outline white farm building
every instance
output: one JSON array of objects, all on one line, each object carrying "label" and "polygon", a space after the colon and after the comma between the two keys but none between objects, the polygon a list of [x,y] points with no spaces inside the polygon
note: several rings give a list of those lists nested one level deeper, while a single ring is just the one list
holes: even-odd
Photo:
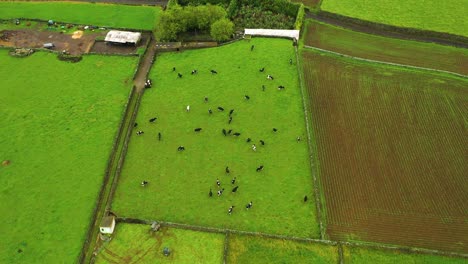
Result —
[{"label": "white farm building", "polygon": [[105,38],[105,41],[109,43],[126,44],[130,44],[137,45],[138,43],[141,39],[141,33],[137,32],[110,30],[107,34]]}]

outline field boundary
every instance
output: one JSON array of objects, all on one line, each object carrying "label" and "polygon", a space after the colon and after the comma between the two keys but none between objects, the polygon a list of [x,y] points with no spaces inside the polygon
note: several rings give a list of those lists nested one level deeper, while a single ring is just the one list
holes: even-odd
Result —
[{"label": "field boundary", "polygon": [[468,79],[468,75],[465,75],[449,71],[442,70],[436,69],[409,65],[396,63],[382,61],[357,57],[337,52],[324,49],[312,46],[306,45],[304,45],[305,48],[310,49],[316,50],[321,52],[334,54],[339,56],[367,62],[382,64],[395,66],[413,69],[442,73],[453,75],[463,78]]},{"label": "field boundary", "polygon": [[[245,235],[267,238],[280,239],[293,241],[315,243],[340,247],[340,243],[343,246],[357,247],[374,249],[393,250],[411,253],[415,253],[433,255],[462,258],[468,259],[468,254],[420,248],[416,248],[393,245],[373,243],[374,242],[357,242],[335,241],[322,239],[304,238],[291,236],[279,235],[256,232],[208,227],[171,222],[157,221],[156,222],[163,226],[175,228],[212,233],[226,234],[228,231],[230,234]],[[138,224],[150,225],[156,220],[149,220],[132,218],[118,217],[116,218],[117,223]]]},{"label": "field boundary", "polygon": [[344,264],[345,261],[344,260],[343,247],[341,243],[338,243],[338,257],[339,257],[338,261],[339,259],[338,263],[340,264]]},{"label": "field boundary", "polygon": [[380,35],[427,42],[431,42],[458,47],[468,48],[468,37],[444,32],[440,32],[407,27],[403,27],[380,23],[360,19],[326,11],[320,9],[317,13],[312,13],[310,12],[306,14],[306,18],[313,18],[317,20],[331,24],[340,26],[363,32]]},{"label": "field boundary", "polygon": [[225,264],[227,263],[227,259],[229,252],[229,240],[230,232],[226,232],[225,235],[224,245],[223,258],[223,263]]},{"label": "field boundary", "polygon": [[314,144],[312,141],[312,132],[310,127],[309,118],[308,104],[305,97],[304,80],[302,76],[303,70],[300,60],[298,52],[298,47],[295,45],[296,65],[297,65],[296,70],[297,69],[302,98],[304,115],[306,126],[307,137],[308,141],[309,157],[309,164],[311,171],[314,185],[313,188],[315,198],[316,208],[316,219],[318,220],[320,232],[320,239],[325,239],[325,230],[323,222],[322,209],[322,205],[320,188],[320,184],[317,175],[317,170],[315,162],[314,164],[315,159],[313,149]]}]

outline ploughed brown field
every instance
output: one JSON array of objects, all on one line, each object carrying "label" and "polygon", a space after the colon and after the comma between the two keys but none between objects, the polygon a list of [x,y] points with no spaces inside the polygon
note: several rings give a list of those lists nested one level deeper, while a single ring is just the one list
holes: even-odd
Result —
[{"label": "ploughed brown field", "polygon": [[466,253],[468,248],[468,80],[445,75],[405,70],[400,68],[363,63],[311,51],[303,51],[305,79],[310,99],[311,121],[317,146],[318,171],[325,200],[327,229],[326,234],[333,240],[357,240]]}]

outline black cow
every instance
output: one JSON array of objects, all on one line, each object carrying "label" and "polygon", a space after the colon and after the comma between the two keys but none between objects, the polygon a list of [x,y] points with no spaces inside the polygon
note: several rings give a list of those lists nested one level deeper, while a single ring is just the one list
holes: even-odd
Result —
[{"label": "black cow", "polygon": [[184,76],[180,73],[178,73],[178,78],[182,78]]},{"label": "black cow", "polygon": [[237,132],[232,134],[235,136],[240,136],[242,134]]},{"label": "black cow", "polygon": [[195,69],[193,70],[192,70],[191,74],[194,75],[192,74],[197,74],[199,72]]},{"label": "black cow", "polygon": [[250,49],[252,51],[253,51],[255,46],[253,44]]},{"label": "black cow", "polygon": [[262,85],[262,91],[265,91],[265,85]]},{"label": "black cow", "polygon": [[279,131],[275,128],[273,128],[273,132],[276,132]]},{"label": "black cow", "polygon": [[212,197],[213,193],[212,194],[212,189],[210,187],[209,196],[210,197]]},{"label": "black cow", "polygon": [[259,140],[261,144],[261,145],[265,145],[265,142],[263,140]]},{"label": "black cow", "polygon": [[212,114],[212,110],[210,109],[208,109],[209,114]]},{"label": "black cow", "polygon": [[145,180],[141,182],[141,186],[144,187],[148,184],[148,181],[145,181]]},{"label": "black cow", "polygon": [[262,171],[264,167],[262,164],[261,166],[260,166],[255,170],[258,172]]},{"label": "black cow", "polygon": [[281,85],[279,87],[278,85],[278,90],[284,90],[285,88],[285,86]]},{"label": "black cow", "polygon": [[176,67],[173,67],[172,71],[173,70],[174,73],[176,71]]},{"label": "black cow", "polygon": [[237,186],[233,188],[232,191],[233,193],[237,192],[239,186]]},{"label": "black cow", "polygon": [[204,102],[208,102],[208,97],[204,97]]},{"label": "black cow", "polygon": [[224,111],[224,108],[219,106],[219,107],[216,108],[220,111]]},{"label": "black cow", "polygon": [[195,132],[199,132],[203,129],[201,128],[195,128],[194,130]]},{"label": "black cow", "polygon": [[231,184],[235,184],[236,180],[236,177],[235,177],[231,180]]},{"label": "black cow", "polygon": [[233,114],[234,110],[235,109],[231,109],[229,113],[229,117],[230,116]]},{"label": "black cow", "polygon": [[249,100],[251,98],[247,95],[246,95],[243,97],[247,100]]},{"label": "black cow", "polygon": [[227,135],[227,131],[224,129],[222,129],[222,131],[225,137]]},{"label": "black cow", "polygon": [[185,149],[185,147],[183,146],[179,146],[177,150],[180,151],[184,151]]},{"label": "black cow", "polygon": [[157,120],[157,117],[155,117],[150,119],[149,118],[149,122],[153,123],[154,122]]},{"label": "black cow", "polygon": [[135,122],[133,128],[134,126],[134,128],[138,126],[138,123]]},{"label": "black cow", "polygon": [[293,64],[293,60],[291,58],[289,61],[290,66],[291,65]]},{"label": "black cow", "polygon": [[232,117],[229,117],[228,125],[229,124],[232,122]]},{"label": "black cow", "polygon": [[251,138],[247,138],[246,142],[248,143],[251,142]]},{"label": "black cow", "polygon": [[264,72],[265,68],[264,67],[259,70],[260,72]]},{"label": "black cow", "polygon": [[232,129],[231,129],[226,133],[230,135],[232,131]]},{"label": "black cow", "polygon": [[215,70],[211,70],[209,71],[213,74],[217,74],[217,71]]},{"label": "black cow", "polygon": [[309,201],[308,200],[307,194],[306,197],[305,195],[303,201],[305,202]]},{"label": "black cow", "polygon": [[230,167],[226,166],[225,171],[228,175],[230,172],[229,168]]},{"label": "black cow", "polygon": [[161,141],[162,136],[160,132],[158,132],[158,140]]}]

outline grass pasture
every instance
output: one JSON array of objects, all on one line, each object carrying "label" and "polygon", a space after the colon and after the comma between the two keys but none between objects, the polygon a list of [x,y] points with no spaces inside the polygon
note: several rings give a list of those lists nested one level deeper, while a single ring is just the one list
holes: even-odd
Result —
[{"label": "grass pasture", "polygon": [[387,264],[401,263],[412,264],[464,264],[468,260],[461,258],[456,258],[444,256],[412,253],[407,253],[399,251],[393,250],[382,250],[372,249],[361,247],[355,247],[343,246],[343,252],[344,262],[352,264],[374,264],[372,263]]},{"label": "grass pasture", "polygon": [[468,101],[467,80],[447,75],[408,70],[401,68],[365,63],[317,52],[303,51],[304,69],[311,105],[312,124],[318,149],[319,173],[324,192],[327,211],[327,233],[332,240],[367,241],[459,252],[467,252],[468,215],[467,196],[468,183],[466,176],[468,165],[466,161]]},{"label": "grass pasture", "polygon": [[22,18],[50,20],[51,19],[62,22],[109,27],[118,27],[147,30],[153,30],[158,16],[161,11],[160,7],[148,6],[137,6],[73,2],[10,2],[0,1],[0,19],[7,19]]},{"label": "grass pasture", "polygon": [[[151,75],[155,86],[144,94],[137,118],[138,130],[144,131],[145,135],[132,134],[126,159],[111,209],[119,216],[175,222],[197,225],[309,237],[319,237],[312,194],[312,187],[303,110],[295,60],[291,66],[288,59],[296,57],[290,40],[253,38],[216,48],[162,54],[156,60]],[[241,133],[239,137],[222,135],[222,128]],[[217,177],[226,191],[221,197],[217,197]],[[235,109],[232,123],[228,125],[229,109]],[[139,183],[144,180],[149,181],[149,185],[143,189]],[[244,206],[253,200],[253,208],[247,211]],[[234,213],[229,216],[227,212],[231,205],[235,206]],[[302,203],[303,195],[309,195],[309,203]],[[183,153],[176,150],[181,144],[187,149]],[[159,117],[155,123],[147,122],[151,117]],[[237,193],[230,193],[233,186],[239,186]],[[266,80],[267,73],[273,75],[275,80]],[[282,84],[287,88],[281,92],[276,88]],[[260,165],[264,165],[263,172],[255,172]],[[191,69],[198,69],[199,74],[191,75]],[[225,112],[217,111],[218,106],[225,107]],[[230,175],[225,173],[225,166],[230,167]],[[216,69],[218,74],[212,75],[209,69]],[[237,180],[236,185],[230,183],[234,176]],[[195,133],[194,128],[203,128],[201,132]],[[207,196],[211,187],[214,197]],[[177,72],[183,73],[183,78],[177,78]],[[251,145],[256,143],[257,151],[252,150]],[[162,133],[162,140],[158,142],[158,133]],[[265,141],[264,147],[259,143],[260,138]],[[207,112],[210,107],[213,111],[212,116]],[[244,95],[250,95],[250,100],[244,99]],[[296,142],[298,135],[304,140]],[[265,66],[264,74],[258,71]],[[204,102],[205,95],[209,98],[209,102]],[[274,133],[271,128],[277,128],[278,132]],[[188,104],[191,112],[185,111]],[[251,137],[251,144],[245,141]],[[262,92],[262,84],[267,87]],[[256,47],[250,52],[251,45]]]},{"label": "grass pasture", "polygon": [[[224,246],[225,234],[208,233],[164,227],[155,233],[151,232],[149,225],[126,224],[117,224],[113,239],[101,249],[96,259],[96,264],[157,263],[178,263],[182,264],[201,263],[222,263]],[[167,257],[163,255],[163,249],[166,247],[170,248],[171,254]]]},{"label": "grass pasture", "polygon": [[307,45],[348,55],[362,58],[409,65],[442,70],[468,75],[468,50],[454,47],[422,42],[403,40],[362,33],[338,27],[312,20],[308,20],[306,27],[307,28],[304,41]]},{"label": "grass pasture", "polygon": [[43,263],[71,263],[75,261],[81,249],[87,230],[91,215],[102,180],[114,138],[131,85],[131,78],[136,62],[136,57],[116,57],[84,56],[82,61],[76,64],[59,61],[56,54],[38,52],[26,58],[16,58],[9,56],[7,49],[1,49],[0,54],[0,115],[0,161],[11,160],[10,166],[0,166],[0,212],[2,212],[0,259],[0,263],[35,263],[39,260]]},{"label": "grass pasture", "polygon": [[314,263],[318,264],[327,263],[339,263],[338,247],[336,246],[314,243],[309,243],[285,240],[277,239],[263,238],[251,236],[229,234],[229,245],[227,259],[226,263],[254,263],[258,264],[265,263],[271,264],[276,263]]},{"label": "grass pasture", "polygon": [[407,27],[455,34],[457,35],[468,36],[468,21],[465,17],[468,12],[468,1],[450,0],[443,1],[435,0],[418,1],[382,0],[371,1],[363,0],[350,0],[346,1],[338,0],[323,0],[321,6],[322,10],[347,16],[375,22],[403,27]]}]

